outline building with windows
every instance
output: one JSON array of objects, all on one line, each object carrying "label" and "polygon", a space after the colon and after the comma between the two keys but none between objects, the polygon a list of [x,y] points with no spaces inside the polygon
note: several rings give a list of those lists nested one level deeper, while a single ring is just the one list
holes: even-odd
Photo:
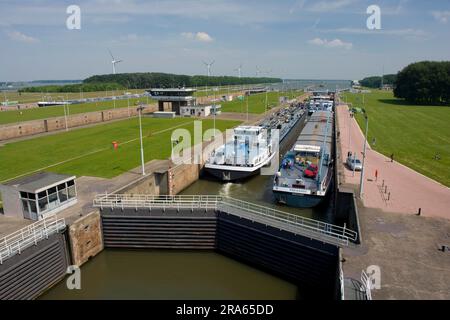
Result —
[{"label": "building with windows", "polygon": [[3,210],[5,216],[28,219],[37,221],[43,219],[68,207],[74,205],[77,201],[77,194],[75,181],[76,177],[73,176],[44,172],[27,177],[14,180],[0,186],[0,190],[3,204]]},{"label": "building with windows", "polygon": [[220,104],[217,104],[213,105],[203,105],[185,106],[180,108],[180,115],[186,117],[207,117],[214,114],[219,115],[221,114],[221,106]]},{"label": "building with windows", "polygon": [[187,88],[169,88],[167,89],[151,89],[147,91],[151,96],[153,100],[154,99],[158,101],[158,110],[161,112],[167,111],[171,111],[176,113],[176,115],[180,115],[181,107],[196,106],[196,98],[193,96],[196,91],[195,89]]}]

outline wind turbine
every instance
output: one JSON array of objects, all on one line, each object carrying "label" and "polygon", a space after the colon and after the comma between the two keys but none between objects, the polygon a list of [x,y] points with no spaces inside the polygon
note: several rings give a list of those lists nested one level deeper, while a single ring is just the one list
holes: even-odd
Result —
[{"label": "wind turbine", "polygon": [[123,62],[123,60],[116,60],[109,49],[108,50],[110,54],[112,59],[111,64],[112,62],[112,66],[113,74],[116,74],[116,70],[115,65],[121,62]]},{"label": "wind turbine", "polygon": [[237,69],[234,69],[234,71],[238,71],[238,77],[241,78],[242,65],[241,63]]},{"label": "wind turbine", "polygon": [[205,63],[207,62],[203,61],[204,64],[207,68],[207,74],[209,78],[211,75],[211,67],[215,62],[215,60],[214,60],[210,63]]},{"label": "wind turbine", "polygon": [[261,73],[259,68],[260,67],[256,66],[256,77],[259,77],[260,72]]},{"label": "wind turbine", "polygon": [[211,67],[215,62],[215,60],[214,60],[210,63],[208,63],[204,61],[203,60],[203,64],[207,67],[207,74],[208,78],[206,88],[207,98],[209,98],[209,94],[208,87],[209,78],[211,75]]}]

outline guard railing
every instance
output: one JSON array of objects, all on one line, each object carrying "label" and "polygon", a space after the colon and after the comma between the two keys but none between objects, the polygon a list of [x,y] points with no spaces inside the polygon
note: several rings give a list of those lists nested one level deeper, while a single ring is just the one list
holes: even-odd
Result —
[{"label": "guard railing", "polygon": [[351,242],[355,242],[357,238],[357,233],[347,228],[312,219],[307,218],[248,202],[227,197],[204,195],[195,195],[165,196],[113,194],[97,195],[93,201],[93,205],[103,210],[104,208],[135,209],[161,209],[164,211],[168,209],[184,210],[189,209],[193,211],[196,209],[207,209],[219,210],[223,212],[293,233],[339,246],[348,246]]},{"label": "guard railing", "polygon": [[29,225],[15,232],[8,235],[0,240],[0,265],[7,259],[17,254],[21,254],[23,250],[33,245],[37,245],[38,242],[62,230],[67,226],[64,219],[60,219],[54,214],[44,219]]}]

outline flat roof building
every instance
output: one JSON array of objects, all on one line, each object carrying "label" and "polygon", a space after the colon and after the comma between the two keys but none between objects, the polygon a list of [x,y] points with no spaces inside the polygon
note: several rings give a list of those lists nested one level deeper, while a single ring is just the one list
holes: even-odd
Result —
[{"label": "flat roof building", "polygon": [[214,104],[212,105],[202,105],[184,106],[180,108],[180,115],[186,117],[207,117],[214,114],[214,112],[216,116],[221,114],[221,105],[219,104]]},{"label": "flat roof building", "polygon": [[196,98],[193,96],[197,89],[187,88],[168,88],[166,89],[151,89],[147,91],[151,96],[154,99],[158,101],[158,110],[161,112],[168,111],[172,111],[179,115],[181,111],[180,108],[183,107],[192,106],[196,105]]},{"label": "flat roof building", "polygon": [[0,186],[4,212],[5,216],[29,219],[37,221],[45,218],[50,215],[58,212],[76,203],[77,201],[77,195],[75,181],[76,177],[74,176],[45,172],[43,172],[26,177],[13,180]]}]

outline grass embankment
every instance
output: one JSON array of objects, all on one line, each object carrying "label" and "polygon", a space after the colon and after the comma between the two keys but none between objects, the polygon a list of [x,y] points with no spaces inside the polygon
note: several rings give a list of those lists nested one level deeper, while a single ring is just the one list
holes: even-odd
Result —
[{"label": "grass embankment", "polygon": [[[450,107],[440,106],[426,106],[410,105],[403,101],[395,98],[391,92],[372,90],[372,93],[364,94],[364,106],[362,94],[345,93],[345,98],[356,107],[364,107],[369,117],[369,129],[368,140],[372,148],[389,157],[393,152],[395,160],[445,185],[450,187]],[[359,113],[356,117],[360,127],[364,130],[365,126],[365,120]],[[440,160],[435,160],[436,153],[440,156]],[[374,137],[376,144],[372,144]]]},{"label": "grass embankment", "polygon": [[[0,124],[7,124],[33,120],[64,116],[64,106],[54,106],[52,107],[46,107],[0,112]],[[69,105],[66,109],[70,115],[98,111],[113,109],[114,107],[114,101],[103,101],[101,102],[97,102]],[[137,102],[147,103],[147,99],[145,97],[141,98],[135,98],[129,99],[130,108],[134,108]],[[128,100],[115,100],[115,108],[123,108],[128,107]],[[152,99],[148,99],[150,104],[154,102]]]},{"label": "grass embankment", "polygon": [[[234,101],[221,103],[222,107],[222,112],[247,113],[247,98],[248,100],[248,112],[255,114],[263,114],[266,110],[266,93],[262,93],[260,94],[256,94],[244,97],[244,100],[235,99]],[[290,99],[301,95],[303,92],[295,91],[289,91],[287,92],[269,92],[267,95],[268,106],[267,110],[268,110],[279,105],[279,96],[286,96]]]},{"label": "grass embankment", "polygon": [[2,103],[5,98],[10,101],[19,101],[19,103],[32,103],[44,100],[58,100],[60,96],[64,96],[65,100],[74,100],[84,98],[93,98],[109,96],[121,95],[127,92],[134,94],[140,94],[144,93],[144,89],[131,89],[127,90],[110,90],[106,91],[86,92],[81,93],[77,92],[73,93],[74,92],[61,93],[63,92],[24,92],[20,93],[17,91],[8,91],[2,92],[0,98]]},{"label": "grass embankment", "polygon": [[[140,162],[139,125],[137,119],[129,119],[123,121],[82,129],[52,135],[8,144],[0,147],[0,182],[38,170],[48,171],[81,176],[85,175],[109,178],[116,176],[139,166]],[[193,135],[194,119],[190,118],[162,119],[142,118],[143,127],[145,158],[146,162],[156,159],[166,159],[170,156],[171,148],[171,137],[172,131],[178,128],[188,129]],[[216,128],[222,131],[237,126],[240,122],[234,121],[216,120]],[[203,130],[213,128],[213,120],[203,120]],[[120,142],[118,150],[113,150],[112,141]]]}]

